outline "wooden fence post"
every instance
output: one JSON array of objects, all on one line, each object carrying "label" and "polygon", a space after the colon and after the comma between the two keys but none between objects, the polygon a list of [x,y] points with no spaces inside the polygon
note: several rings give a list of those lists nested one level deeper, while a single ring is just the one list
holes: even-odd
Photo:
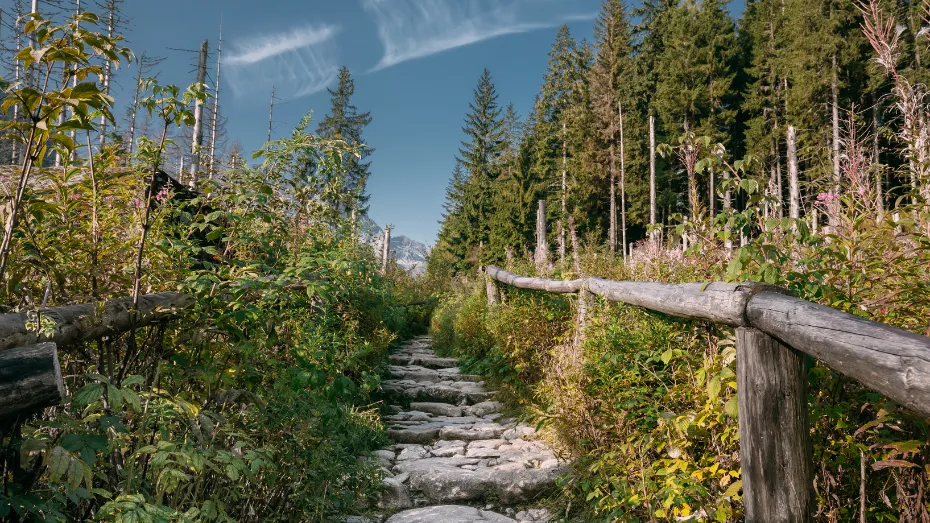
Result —
[{"label": "wooden fence post", "polygon": [[492,280],[488,274],[486,269],[483,270],[486,285],[487,303],[490,306],[496,305],[498,302],[498,289],[496,284],[494,280]]},{"label": "wooden fence post", "polygon": [[808,377],[805,356],[758,329],[741,327],[737,329],[737,356],[738,412],[744,505],[745,509],[744,520],[748,523],[794,523],[811,521],[813,505],[813,469],[807,400]]},{"label": "wooden fence post", "polygon": [[578,293],[577,313],[576,324],[576,329],[574,343],[576,347],[580,347],[585,340],[585,333],[589,315],[589,311],[595,296],[587,287],[584,283]]}]

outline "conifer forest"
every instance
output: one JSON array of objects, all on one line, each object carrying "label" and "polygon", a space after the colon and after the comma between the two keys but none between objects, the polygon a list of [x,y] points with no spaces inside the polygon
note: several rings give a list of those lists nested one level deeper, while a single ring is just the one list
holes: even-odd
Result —
[{"label": "conifer forest", "polygon": [[[133,48],[126,0],[5,0],[0,15],[0,521],[453,523],[632,522],[930,522],[930,10],[930,0],[640,0],[603,0],[588,40],[557,24],[534,100],[504,100],[490,65],[479,75],[461,120],[440,123],[461,132],[445,192],[445,201],[401,203],[443,209],[436,238],[421,265],[408,265],[409,243],[370,219],[382,145],[367,142],[379,112],[360,106],[355,83],[365,72],[335,67],[318,117],[309,113],[284,133],[272,133],[276,120],[297,108],[272,95],[250,101],[268,115],[260,147],[247,152],[232,133],[226,78],[222,29],[194,51],[189,83],[175,85],[163,80],[168,59]],[[383,17],[384,0],[362,0],[366,12]],[[408,0],[427,13],[434,0]]]}]

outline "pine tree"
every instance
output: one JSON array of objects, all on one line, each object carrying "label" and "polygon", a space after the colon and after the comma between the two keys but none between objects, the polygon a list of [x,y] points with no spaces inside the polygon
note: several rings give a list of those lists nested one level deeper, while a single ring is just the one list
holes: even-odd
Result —
[{"label": "pine tree", "polygon": [[[688,133],[710,137],[715,141],[728,143],[733,130],[738,100],[734,100],[732,89],[738,64],[738,47],[734,24],[718,0],[707,0],[697,3],[693,0],[683,0],[670,8],[667,21],[663,26],[663,50],[656,64],[658,79],[654,104],[667,131],[673,133],[671,138]],[[698,194],[695,177],[688,176],[688,195]],[[700,202],[691,202],[693,208]]]},{"label": "pine tree", "polygon": [[598,18],[595,23],[595,34],[597,53],[590,76],[592,102],[597,127],[600,132],[598,146],[602,154],[606,148],[607,158],[597,158],[606,162],[609,173],[609,191],[608,245],[612,251],[616,249],[618,239],[617,228],[617,201],[616,196],[619,164],[623,163],[617,156],[623,152],[619,150],[620,115],[624,106],[628,112],[635,106],[628,94],[630,92],[627,86],[632,75],[631,52],[631,30],[622,0],[605,0]]},{"label": "pine tree", "polygon": [[356,195],[354,201],[345,202],[347,213],[353,209],[366,212],[365,204],[368,200],[365,190],[370,173],[370,162],[363,161],[375,151],[364,141],[364,130],[372,121],[370,112],[359,113],[357,107],[351,103],[355,90],[355,85],[348,68],[343,66],[338,73],[339,82],[337,89],[327,89],[331,97],[331,111],[318,126],[317,133],[323,138],[344,140],[351,145],[359,147],[361,158],[349,154],[344,160],[344,167],[347,173],[346,186],[347,191]]},{"label": "pine tree", "polygon": [[493,212],[492,195],[492,183],[499,175],[499,161],[506,148],[504,140],[505,130],[500,107],[497,101],[498,96],[489,71],[485,68],[474,91],[474,100],[470,102],[463,129],[466,139],[462,142],[458,160],[469,174],[463,201],[464,218],[470,225],[467,240],[469,247],[474,250],[478,245],[489,245],[490,218]]}]

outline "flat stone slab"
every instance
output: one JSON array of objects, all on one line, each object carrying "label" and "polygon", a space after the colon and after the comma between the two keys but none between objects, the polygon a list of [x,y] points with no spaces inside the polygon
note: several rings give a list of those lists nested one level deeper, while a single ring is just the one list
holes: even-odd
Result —
[{"label": "flat stone slab", "polygon": [[[371,455],[394,476],[385,479],[383,493],[376,503],[380,507],[394,510],[420,507],[395,514],[385,523],[452,523],[491,522],[542,523],[553,518],[543,509],[527,509],[526,505],[555,487],[557,478],[568,471],[567,465],[543,442],[538,440],[535,428],[501,415],[504,404],[491,400],[496,392],[486,390],[481,377],[462,374],[456,359],[438,357],[429,349],[429,339],[421,339],[390,356],[389,378],[382,381],[383,390],[410,405],[409,409],[393,409],[382,418],[395,444]],[[465,502],[507,513],[510,517],[490,511],[455,504]]]},{"label": "flat stone slab", "polygon": [[518,523],[514,519],[492,512],[471,507],[456,505],[443,505],[414,509],[398,513],[388,519],[386,523]]},{"label": "flat stone slab", "polygon": [[424,412],[435,415],[450,417],[461,417],[463,414],[463,408],[460,406],[444,403],[413,402],[411,405],[412,410]]}]

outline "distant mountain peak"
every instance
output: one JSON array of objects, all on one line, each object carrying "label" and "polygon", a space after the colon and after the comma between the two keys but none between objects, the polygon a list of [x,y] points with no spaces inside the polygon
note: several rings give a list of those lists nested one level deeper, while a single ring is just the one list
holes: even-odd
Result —
[{"label": "distant mountain peak", "polygon": [[[412,275],[419,276],[425,272],[427,257],[431,249],[426,245],[403,235],[396,235],[392,232],[390,246],[391,253],[396,257],[397,265]],[[361,236],[360,240],[363,244],[371,246],[375,253],[376,257],[380,258],[382,252],[384,237],[384,229],[372,220],[369,216],[365,215],[360,220]]]}]

